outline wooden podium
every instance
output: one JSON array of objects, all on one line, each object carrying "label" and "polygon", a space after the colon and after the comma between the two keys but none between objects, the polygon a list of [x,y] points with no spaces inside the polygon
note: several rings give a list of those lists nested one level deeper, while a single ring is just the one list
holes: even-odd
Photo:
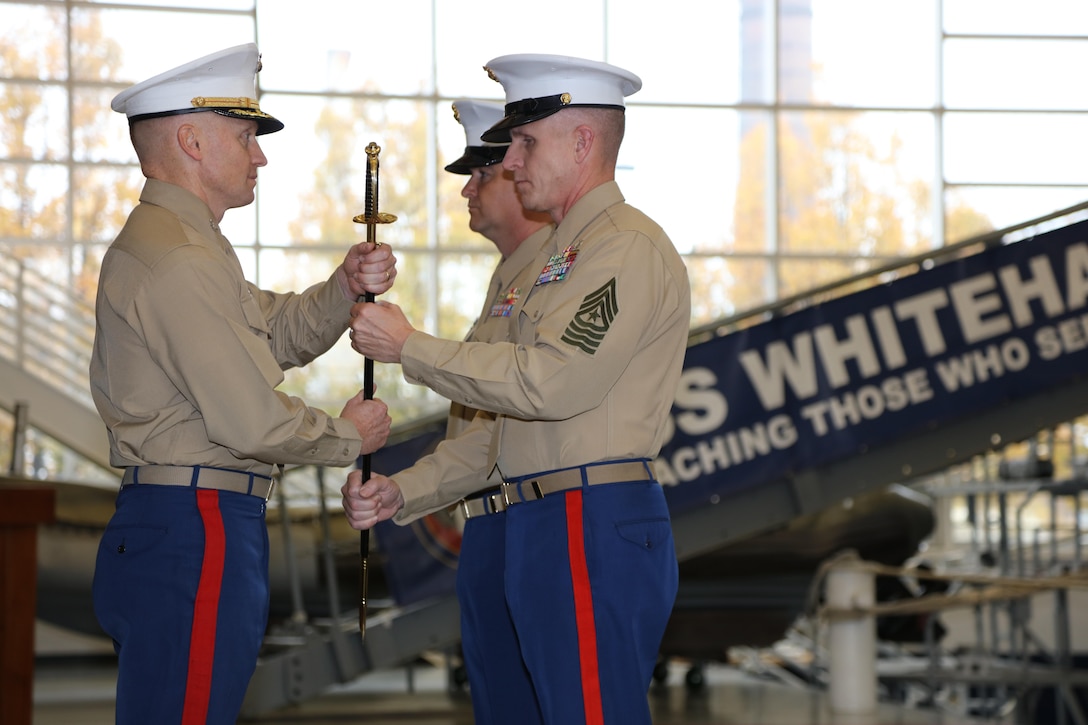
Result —
[{"label": "wooden podium", "polygon": [[31,725],[33,712],[34,641],[37,574],[37,525],[55,521],[55,491],[46,484],[20,479],[0,477],[0,723],[7,725]]}]

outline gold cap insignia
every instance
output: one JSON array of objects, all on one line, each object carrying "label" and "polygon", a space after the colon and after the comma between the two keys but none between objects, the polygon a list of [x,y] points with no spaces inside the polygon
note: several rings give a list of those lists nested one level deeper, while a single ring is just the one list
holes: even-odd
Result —
[{"label": "gold cap insignia", "polygon": [[460,122],[460,114],[458,109],[456,103],[453,103],[452,106],[453,114],[456,121]]},{"label": "gold cap insignia", "polygon": [[256,70],[254,71],[258,73],[263,69],[262,57],[260,53],[258,56]]},{"label": "gold cap insignia", "polygon": [[199,96],[191,99],[191,106],[198,108],[217,108],[240,109],[254,109],[260,111],[258,101],[245,97],[203,97]]},{"label": "gold cap insignia", "polygon": [[496,82],[500,82],[498,78],[490,67],[484,66],[483,68],[487,73],[490,79]]},{"label": "gold cap insignia", "polygon": [[572,99],[571,95],[568,93],[564,93],[560,95],[560,100],[563,105],[568,105],[571,103]]}]

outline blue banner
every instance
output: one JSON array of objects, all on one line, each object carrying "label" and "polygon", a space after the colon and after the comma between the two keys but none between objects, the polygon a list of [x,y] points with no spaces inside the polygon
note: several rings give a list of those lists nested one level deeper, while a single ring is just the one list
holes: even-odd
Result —
[{"label": "blue banner", "polygon": [[1088,372],[1088,222],[1082,222],[1006,246],[1000,246],[690,347],[670,421],[671,436],[657,461],[673,514],[698,506],[711,499],[837,461],[986,410],[1067,382]]}]

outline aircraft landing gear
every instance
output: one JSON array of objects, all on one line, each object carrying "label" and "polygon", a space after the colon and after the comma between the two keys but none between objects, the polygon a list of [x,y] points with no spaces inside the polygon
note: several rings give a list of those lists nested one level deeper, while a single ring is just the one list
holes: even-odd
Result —
[{"label": "aircraft landing gear", "polygon": [[667,659],[663,658],[658,658],[652,673],[652,680],[655,685],[662,686],[666,684],[669,672]]},{"label": "aircraft landing gear", "polygon": [[[705,662],[698,660],[691,660],[684,676],[684,683],[687,690],[691,692],[701,691],[706,686],[705,671]],[[668,657],[659,657],[652,672],[652,681],[655,686],[666,686],[670,672]]]},{"label": "aircraft landing gear", "polygon": [[685,686],[690,691],[701,691],[706,685],[704,663],[695,660],[691,665],[685,675]]}]

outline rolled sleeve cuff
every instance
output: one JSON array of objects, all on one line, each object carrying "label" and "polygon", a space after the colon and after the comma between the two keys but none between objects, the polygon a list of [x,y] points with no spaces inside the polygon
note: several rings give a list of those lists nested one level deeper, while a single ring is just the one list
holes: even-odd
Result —
[{"label": "rolled sleeve cuff", "polygon": [[350,318],[350,310],[356,302],[346,297],[334,273],[318,292],[319,304],[336,323],[342,322],[346,325]]},{"label": "rolled sleeve cuff", "polygon": [[362,440],[354,426],[350,421],[340,418],[330,418],[329,423],[334,435],[326,435],[317,440],[297,441],[293,452],[299,463],[310,462],[318,465],[345,466],[353,465],[360,455]]}]

